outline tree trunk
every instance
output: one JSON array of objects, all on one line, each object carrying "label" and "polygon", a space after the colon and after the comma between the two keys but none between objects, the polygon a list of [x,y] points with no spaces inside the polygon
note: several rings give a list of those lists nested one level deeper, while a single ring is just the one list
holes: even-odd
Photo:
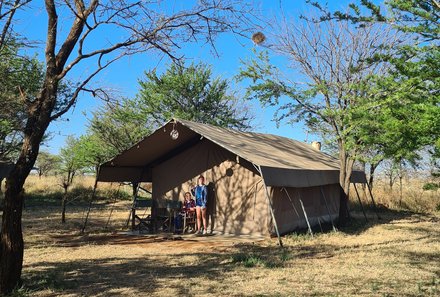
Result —
[{"label": "tree trunk", "polygon": [[66,222],[66,216],[65,218],[66,210],[67,194],[68,187],[64,187],[64,191],[62,199],[62,205],[61,222],[64,223]]},{"label": "tree trunk", "polygon": [[342,141],[339,141],[338,145],[339,147],[339,155],[340,167],[339,180],[341,188],[340,204],[339,215],[339,223],[343,226],[347,221],[349,217],[348,205],[349,195],[350,180],[354,161],[349,158],[345,149]]},{"label": "tree trunk", "polygon": [[402,160],[400,160],[399,163],[399,175],[398,173],[400,190],[399,197],[399,207],[403,206],[402,205],[403,193],[402,178],[403,180],[402,165]]},{"label": "tree trunk", "polygon": [[369,180],[368,182],[370,186],[370,189],[373,190],[374,181],[374,177],[375,171],[377,168],[379,164],[380,163],[374,163],[376,164],[371,163],[370,165],[369,176]]},{"label": "tree trunk", "polygon": [[21,283],[21,276],[24,246],[23,242],[21,221],[22,217],[23,195],[23,186],[26,179],[34,165],[38,154],[41,141],[50,122],[50,115],[53,109],[56,97],[56,88],[49,88],[43,87],[42,91],[32,107],[30,107],[28,119],[24,131],[24,141],[17,161],[14,167],[10,173],[6,182],[6,186],[3,216],[2,221],[0,243],[0,295],[7,295]]}]

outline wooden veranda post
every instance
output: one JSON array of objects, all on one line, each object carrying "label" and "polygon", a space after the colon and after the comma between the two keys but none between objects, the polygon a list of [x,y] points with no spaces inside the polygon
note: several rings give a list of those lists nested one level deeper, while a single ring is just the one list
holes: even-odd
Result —
[{"label": "wooden veranda post", "polygon": [[254,167],[259,171],[262,181],[263,185],[265,189],[266,198],[269,206],[269,208],[273,222],[274,222],[274,226],[278,239],[279,244],[282,248],[283,246],[283,245],[278,228],[278,227],[274,213],[272,202],[271,203],[270,197],[264,178],[261,168],[261,166],[256,166],[254,163]]}]

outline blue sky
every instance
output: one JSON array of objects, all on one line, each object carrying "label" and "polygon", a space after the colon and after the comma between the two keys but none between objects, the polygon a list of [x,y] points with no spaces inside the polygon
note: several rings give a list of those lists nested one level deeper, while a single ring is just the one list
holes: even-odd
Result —
[{"label": "blue sky", "polygon": [[[251,49],[255,46],[250,39],[238,38],[231,34],[224,34],[217,39],[216,46],[219,56],[214,55],[211,48],[197,44],[182,45],[182,52],[189,61],[200,62],[205,62],[212,65],[213,72],[215,76],[231,79],[237,74],[241,65],[240,61],[252,56]],[[135,56],[131,56],[117,62],[98,76],[93,83],[110,87],[115,90],[120,97],[134,97],[138,90],[138,79],[142,77],[143,73],[155,67],[160,71],[164,69],[170,62],[166,59],[162,59],[156,54],[142,54]],[[104,103],[84,93],[79,99],[75,107],[66,114],[59,120],[51,124],[48,130],[51,136],[42,149],[56,154],[64,144],[65,138],[69,135],[79,136],[87,130],[87,116]],[[15,30],[24,32],[30,40],[40,41],[32,51],[41,59],[44,55],[44,45],[46,25],[46,17],[44,8],[37,3],[20,15]],[[268,108],[262,109],[258,102],[250,102],[254,108],[256,119],[255,131],[280,135],[303,141],[306,137],[306,130],[300,123],[294,126],[283,124],[278,129],[273,121],[274,108]],[[256,5],[262,12],[265,18],[272,18],[280,13],[282,9],[286,15],[296,17],[303,12],[311,9],[302,1],[263,0],[265,1],[255,1]],[[331,8],[342,9],[348,1],[332,1]],[[244,93],[244,84],[233,83],[233,89],[242,94]],[[278,57],[276,62],[280,68],[287,61]],[[82,69],[78,67],[74,75],[80,77]],[[60,26],[63,26],[62,12],[60,12]],[[312,136],[308,136],[309,141],[315,140]],[[102,32],[102,34],[115,34],[112,32]]]}]

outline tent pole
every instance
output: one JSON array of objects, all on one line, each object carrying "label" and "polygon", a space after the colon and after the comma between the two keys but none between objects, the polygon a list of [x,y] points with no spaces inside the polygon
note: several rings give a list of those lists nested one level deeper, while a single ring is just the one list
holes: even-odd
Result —
[{"label": "tent pole", "polygon": [[358,200],[358,202],[359,202],[363,213],[365,218],[366,222],[368,222],[368,219],[365,212],[363,205],[361,201],[360,196],[357,189],[356,184],[357,183],[353,183],[355,190]]},{"label": "tent pole", "polygon": [[295,206],[294,205],[293,201],[292,200],[285,187],[283,187],[282,190],[284,190],[289,199],[294,210],[298,217],[300,217],[298,212]]},{"label": "tent pole", "polygon": [[367,180],[367,183],[366,181],[367,186],[371,199],[373,203],[374,210],[378,219],[381,220],[381,217],[379,216],[377,207],[371,190],[370,185]]},{"label": "tent pole", "polygon": [[332,226],[334,232],[336,232],[336,229],[334,224],[333,219],[331,215],[329,207],[327,201],[326,197],[323,190],[322,186],[320,186],[320,188],[321,194],[324,200],[328,213]]},{"label": "tent pole", "polygon": [[261,168],[261,166],[256,166],[254,163],[254,167],[259,171],[262,181],[263,185],[265,189],[266,198],[269,206],[269,208],[273,222],[274,222],[274,226],[278,239],[279,244],[282,248],[283,246],[283,245],[278,228],[278,226],[275,217],[273,208],[268,191],[264,178]]},{"label": "tent pole", "polygon": [[309,222],[307,214],[303,203],[299,191],[298,192],[299,200],[304,214],[305,218],[308,228],[310,234],[313,238],[313,232],[311,228],[311,226]]},{"label": "tent pole", "polygon": [[89,203],[88,209],[85,220],[83,226],[81,230],[81,234],[83,234],[85,230],[88,220],[92,205],[94,199],[96,195],[96,192],[98,184],[98,173],[95,178],[95,181],[93,189],[92,196]]},{"label": "tent pole", "polygon": [[118,195],[120,191],[121,184],[119,184],[117,191],[117,193],[114,198],[113,201],[110,212],[107,222],[106,223],[105,228],[106,230],[108,226],[114,209],[115,205],[116,204]]}]

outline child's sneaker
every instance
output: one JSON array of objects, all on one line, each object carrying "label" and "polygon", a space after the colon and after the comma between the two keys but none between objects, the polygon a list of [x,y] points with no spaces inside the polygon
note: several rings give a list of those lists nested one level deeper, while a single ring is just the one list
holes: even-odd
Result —
[{"label": "child's sneaker", "polygon": [[203,231],[204,236],[205,235],[209,234],[208,233],[206,229]]}]

